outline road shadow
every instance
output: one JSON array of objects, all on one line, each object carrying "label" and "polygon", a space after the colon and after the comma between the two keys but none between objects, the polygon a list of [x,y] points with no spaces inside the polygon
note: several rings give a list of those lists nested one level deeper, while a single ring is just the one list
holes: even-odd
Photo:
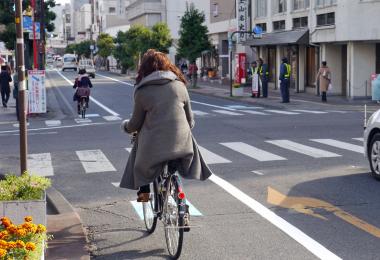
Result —
[{"label": "road shadow", "polygon": [[165,250],[163,249],[154,249],[152,250],[147,251],[139,250],[131,250],[102,255],[103,256],[96,256],[92,257],[92,259],[101,260],[112,260],[116,259],[120,260],[129,259],[139,259],[152,258],[171,259],[166,255],[165,254]]}]

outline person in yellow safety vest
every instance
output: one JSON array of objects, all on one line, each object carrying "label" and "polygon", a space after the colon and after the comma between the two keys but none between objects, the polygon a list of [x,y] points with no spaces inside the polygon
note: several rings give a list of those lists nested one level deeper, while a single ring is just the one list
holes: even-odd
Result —
[{"label": "person in yellow safety vest", "polygon": [[[250,78],[251,78],[253,82],[254,78],[254,74],[258,74],[258,69],[256,60],[255,62],[254,60],[251,64],[251,65],[248,70],[249,79]],[[252,88],[252,93],[251,97],[260,97],[260,86],[258,86],[258,90],[259,91],[255,92],[253,90]]]},{"label": "person in yellow safety vest", "polygon": [[280,86],[281,93],[282,99],[282,103],[289,103],[289,93],[290,81],[291,71],[291,67],[288,63],[288,60],[285,56],[283,59],[282,57],[282,63],[280,67],[280,75],[279,80],[281,81]]},{"label": "person in yellow safety vest", "polygon": [[258,61],[259,67],[258,71],[260,76],[262,88],[263,96],[265,98],[269,97],[268,96],[268,88],[269,76],[268,65],[264,63],[263,59],[261,58],[260,57]]}]

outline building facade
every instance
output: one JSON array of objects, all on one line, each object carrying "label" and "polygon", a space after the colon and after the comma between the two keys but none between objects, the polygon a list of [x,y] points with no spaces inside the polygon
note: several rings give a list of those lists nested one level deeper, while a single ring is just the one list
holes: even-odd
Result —
[{"label": "building facade", "polygon": [[262,38],[248,41],[244,44],[255,49],[259,55],[269,64],[271,87],[279,87],[278,77],[281,57],[287,57],[292,67],[292,79],[291,87],[297,92],[305,92],[318,93],[318,86],[316,86],[316,75],[321,62],[326,60],[332,72],[332,83],[333,89],[331,93],[352,98],[360,98],[370,96],[370,78],[372,73],[380,73],[380,35],[379,22],[380,2],[376,1],[353,0],[349,1],[343,0],[251,0],[253,18],[252,25],[261,27],[264,32]]}]

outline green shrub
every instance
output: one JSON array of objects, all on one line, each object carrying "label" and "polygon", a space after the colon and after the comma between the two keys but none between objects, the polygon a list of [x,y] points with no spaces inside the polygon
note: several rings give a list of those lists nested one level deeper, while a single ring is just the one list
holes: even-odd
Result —
[{"label": "green shrub", "polygon": [[0,180],[0,201],[21,200],[38,200],[43,198],[44,191],[52,185],[50,179],[43,177],[28,174],[24,174],[20,176],[12,175],[6,175],[5,180]]}]

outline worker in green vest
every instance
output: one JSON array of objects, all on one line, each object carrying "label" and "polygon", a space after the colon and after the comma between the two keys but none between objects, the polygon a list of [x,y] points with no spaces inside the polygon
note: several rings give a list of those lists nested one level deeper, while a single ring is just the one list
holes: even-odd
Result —
[{"label": "worker in green vest", "polygon": [[288,62],[288,60],[285,56],[283,59],[282,57],[282,63],[280,67],[280,75],[279,80],[281,81],[280,86],[281,93],[282,99],[282,103],[289,103],[289,93],[290,81],[291,71],[291,67]]},{"label": "worker in green vest", "polygon": [[268,64],[264,63],[263,59],[261,58],[259,58],[258,62],[259,66],[258,71],[260,77],[262,90],[263,93],[263,97],[266,98],[268,97],[268,87],[269,77]]}]

